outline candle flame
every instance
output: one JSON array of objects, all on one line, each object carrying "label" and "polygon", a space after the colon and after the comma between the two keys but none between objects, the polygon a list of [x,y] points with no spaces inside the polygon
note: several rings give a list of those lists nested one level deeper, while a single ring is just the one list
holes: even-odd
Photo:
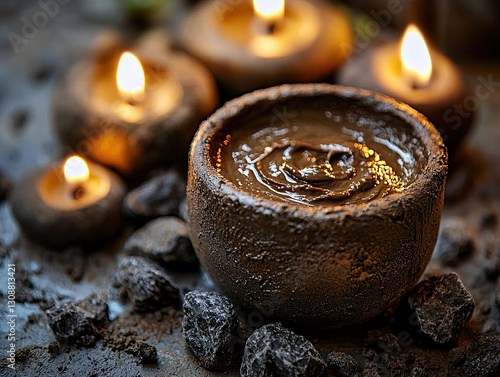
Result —
[{"label": "candle flame", "polygon": [[143,68],[138,58],[130,52],[124,52],[121,56],[118,66],[116,77],[117,86],[121,98],[125,101],[130,102],[134,102],[142,100],[144,96],[145,86],[145,77]]},{"label": "candle flame", "polygon": [[285,0],[253,0],[253,5],[255,14],[262,20],[270,24],[278,22],[284,17],[285,5]]},{"label": "candle flame", "polygon": [[432,73],[432,64],[429,50],[423,37],[416,25],[410,24],[407,28],[404,35],[401,48],[402,74],[411,86],[416,87],[424,87],[429,84]]},{"label": "candle flame", "polygon": [[66,181],[71,184],[80,184],[88,180],[89,176],[89,169],[87,164],[81,157],[75,156],[71,156],[73,157],[68,158],[64,166],[64,176]]}]

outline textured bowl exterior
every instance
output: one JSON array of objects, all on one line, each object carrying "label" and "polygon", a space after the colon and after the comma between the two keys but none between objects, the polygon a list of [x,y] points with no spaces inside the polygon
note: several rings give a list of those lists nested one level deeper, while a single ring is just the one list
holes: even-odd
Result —
[{"label": "textured bowl exterior", "polygon": [[[210,277],[225,294],[270,317],[301,326],[331,328],[364,321],[395,305],[420,278],[430,258],[438,236],[447,168],[447,153],[437,130],[419,113],[407,106],[387,97],[368,91],[323,84],[298,84],[271,88],[249,94],[228,103],[202,124],[191,145],[188,184],[188,217],[193,244],[200,261]],[[294,97],[306,97],[326,94],[334,98],[348,98],[354,105],[359,102],[372,104],[374,109],[399,117],[415,129],[428,153],[427,164],[416,180],[401,193],[395,193],[366,204],[343,206],[306,207],[251,196],[217,174],[209,159],[209,144],[212,136],[241,111],[271,101],[282,102]]]}]

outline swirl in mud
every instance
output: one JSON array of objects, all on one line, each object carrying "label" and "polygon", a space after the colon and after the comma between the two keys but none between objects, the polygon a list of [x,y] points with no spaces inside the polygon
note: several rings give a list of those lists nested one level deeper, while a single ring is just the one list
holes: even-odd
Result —
[{"label": "swirl in mud", "polygon": [[312,133],[310,128],[302,133],[299,128],[271,128],[244,134],[242,130],[238,130],[221,141],[214,157],[214,164],[219,174],[228,179],[244,190],[263,197],[314,206],[319,205],[343,205],[367,202],[396,192],[400,192],[405,188],[404,161],[405,156],[393,152],[396,148],[371,141],[377,148],[369,147],[360,133],[352,134],[347,131],[325,131],[317,126]]},{"label": "swirl in mud", "polygon": [[253,171],[258,181],[275,191],[292,194],[306,202],[338,201],[353,197],[358,193],[365,192],[364,201],[383,196],[391,191],[401,191],[404,186],[402,181],[378,154],[364,145],[356,143],[351,146],[332,144],[315,146],[304,142],[292,141],[288,143],[266,148],[263,154],[251,162],[254,166]]}]

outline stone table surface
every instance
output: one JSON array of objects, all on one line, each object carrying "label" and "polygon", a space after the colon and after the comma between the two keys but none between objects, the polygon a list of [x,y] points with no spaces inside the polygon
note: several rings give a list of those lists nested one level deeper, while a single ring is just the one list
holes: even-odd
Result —
[{"label": "stone table surface", "polygon": [[[186,346],[182,337],[180,322],[182,314],[172,307],[146,314],[137,314],[131,310],[130,304],[123,304],[112,285],[121,248],[131,229],[125,229],[120,237],[99,250],[87,250],[77,247],[59,252],[44,249],[31,243],[23,237],[11,214],[8,203],[3,201],[0,205],[0,370],[1,376],[15,376],[14,372],[6,368],[7,335],[8,327],[6,314],[3,308],[7,307],[7,267],[11,262],[16,265],[17,290],[23,294],[16,304],[16,323],[17,375],[22,376],[164,376],[221,376],[201,368]],[[129,25],[122,10],[114,0],[73,0],[60,5],[44,18],[39,12],[45,12],[37,2],[22,0],[6,0],[0,7],[0,171],[14,182],[31,170],[48,164],[64,155],[64,149],[58,143],[52,130],[51,99],[54,86],[60,76],[69,66],[90,49],[96,37],[109,28],[128,30]],[[456,271],[476,300],[476,309],[472,320],[460,338],[458,344],[465,344],[476,334],[500,334],[500,317],[493,298],[497,288],[500,263],[500,236],[497,228],[486,228],[481,225],[486,217],[500,216],[500,83],[485,89],[489,94],[479,102],[477,125],[469,136],[453,173],[449,179],[443,219],[458,217],[464,219],[474,236],[476,247],[475,253],[451,269],[435,259],[428,266],[426,274]],[[94,348],[68,349],[56,357],[49,353],[48,346],[55,338],[47,323],[44,309],[56,303],[83,299],[93,293],[98,293],[107,300],[110,310],[111,326],[118,331],[128,331],[157,348],[159,357],[158,365],[141,365],[135,357],[99,343]],[[405,327],[378,319],[367,324],[322,334],[307,334],[321,352],[336,350],[350,351],[361,363],[366,352],[366,339],[371,333],[389,331],[398,336],[406,332]],[[402,352],[415,357],[436,368],[440,375],[447,375],[451,348],[438,349],[427,345],[409,333],[409,338],[402,344]],[[484,78],[500,82],[499,64],[477,63],[463,67],[473,89],[484,85]],[[194,288],[215,289],[208,278],[199,269],[188,272],[172,272],[183,293]],[[254,313],[240,312],[242,319],[251,327],[259,327],[263,319]],[[25,23],[37,17],[47,25],[26,30]],[[223,375],[239,375],[234,369]],[[164,24],[175,23],[175,17]]]}]

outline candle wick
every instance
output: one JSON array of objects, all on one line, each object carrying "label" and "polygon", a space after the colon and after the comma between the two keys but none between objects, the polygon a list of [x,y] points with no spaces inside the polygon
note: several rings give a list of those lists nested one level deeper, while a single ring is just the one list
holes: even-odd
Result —
[{"label": "candle wick", "polygon": [[426,88],[429,85],[420,83],[419,82],[416,78],[412,77],[407,77],[405,81],[406,81],[407,85],[413,90],[418,90]]},{"label": "candle wick", "polygon": [[127,104],[133,107],[137,106],[137,105],[139,101],[136,101],[138,100],[132,98],[128,98],[126,101]]},{"label": "candle wick", "polygon": [[275,22],[271,22],[266,25],[266,34],[270,35],[275,33],[277,27],[277,23]]},{"label": "candle wick", "polygon": [[78,185],[72,190],[71,195],[74,200],[78,200],[82,198],[85,194],[85,190],[82,185]]},{"label": "candle wick", "polygon": [[265,36],[271,35],[275,33],[278,27],[278,22],[276,21],[271,21],[259,19],[254,19],[252,23],[252,32],[257,35],[267,35]]}]

